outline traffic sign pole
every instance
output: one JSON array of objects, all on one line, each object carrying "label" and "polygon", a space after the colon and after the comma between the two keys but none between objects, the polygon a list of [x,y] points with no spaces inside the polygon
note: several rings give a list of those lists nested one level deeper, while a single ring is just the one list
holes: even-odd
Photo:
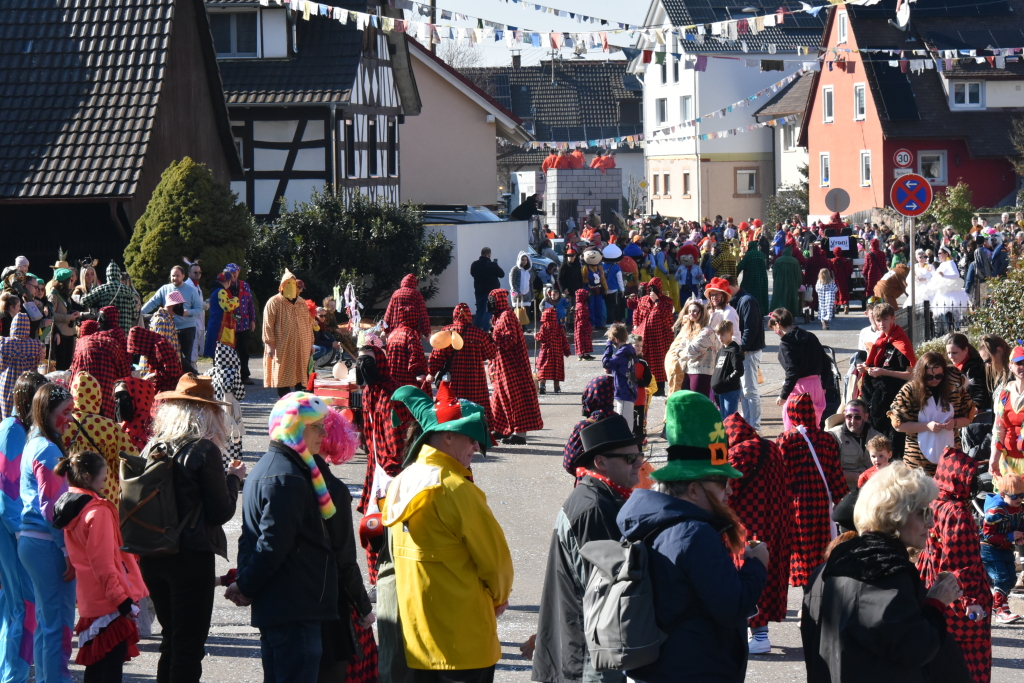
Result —
[{"label": "traffic sign pole", "polygon": [[910,235],[909,246],[910,252],[908,260],[910,264],[910,277],[911,281],[910,294],[910,305],[911,307],[909,319],[910,331],[910,337],[913,344],[915,337],[915,317],[916,295],[916,277],[915,273],[916,263],[916,237],[915,218],[909,217],[910,229]]}]

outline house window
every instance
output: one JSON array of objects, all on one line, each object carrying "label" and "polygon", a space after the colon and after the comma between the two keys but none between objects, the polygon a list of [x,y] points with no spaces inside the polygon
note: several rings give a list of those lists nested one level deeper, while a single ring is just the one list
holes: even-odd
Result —
[{"label": "house window", "polygon": [[367,120],[367,168],[369,176],[379,176],[378,161],[378,144],[376,122],[375,117]]},{"label": "house window", "polygon": [[951,90],[951,108],[958,109],[970,109],[983,108],[982,97],[982,82],[976,81],[974,82],[953,82]]},{"label": "house window", "polygon": [[866,116],[866,88],[865,84],[854,84],[854,120],[861,121],[865,120]]},{"label": "house window", "polygon": [[736,194],[743,195],[750,195],[757,194],[757,169],[741,169],[736,171]]},{"label": "house window", "polygon": [[918,153],[919,174],[925,178],[933,185],[947,185],[947,176],[946,172],[947,164],[947,156],[945,151],[924,151]]},{"label": "house window", "polygon": [[346,119],[344,123],[345,150],[346,158],[346,177],[356,177],[355,127],[353,119]]},{"label": "house window", "polygon": [[257,57],[257,26],[258,20],[256,11],[244,12],[214,12],[209,15],[210,25],[218,57]]},{"label": "house window", "polygon": [[681,123],[685,125],[694,118],[693,113],[693,97],[689,95],[681,96],[680,101],[680,113]]},{"label": "house window", "polygon": [[679,80],[679,59],[675,58],[671,58],[673,59],[673,82],[678,84]]},{"label": "house window", "polygon": [[868,149],[860,152],[860,184],[865,187],[870,186],[872,178],[871,161],[871,153]]},{"label": "house window", "polygon": [[683,172],[683,194],[689,197],[690,193],[690,172]]},{"label": "house window", "polygon": [[630,101],[619,101],[619,124],[638,124],[642,123],[642,102],[639,100],[634,100]]},{"label": "house window", "polygon": [[393,177],[398,175],[397,140],[397,127],[395,119],[389,119],[387,125],[387,155],[388,175]]},{"label": "house window", "polygon": [[652,193],[655,197],[660,195],[659,186],[659,180],[660,176],[657,174],[652,175]]},{"label": "house window", "polygon": [[838,35],[837,42],[840,44],[848,42],[848,16],[846,12],[842,12],[838,14]]},{"label": "house window", "polygon": [[667,120],[667,99],[661,98],[656,100],[656,122],[659,124],[664,124]]},{"label": "house window", "polygon": [[666,195],[671,195],[670,175],[666,173],[663,176],[663,193]]},{"label": "house window", "polygon": [[822,107],[823,123],[832,123],[834,119],[833,100],[833,90],[832,86],[825,86],[822,90]]},{"label": "house window", "polygon": [[788,123],[783,128],[783,151],[791,151],[797,148],[799,129],[798,125],[794,123]]},{"label": "house window", "polygon": [[668,57],[666,55],[666,62],[663,62],[660,66],[660,83],[663,85],[667,83],[667,61]]},{"label": "house window", "polygon": [[824,152],[819,154],[819,166],[820,176],[819,185],[823,187],[828,187],[830,183],[830,157],[828,152]]}]

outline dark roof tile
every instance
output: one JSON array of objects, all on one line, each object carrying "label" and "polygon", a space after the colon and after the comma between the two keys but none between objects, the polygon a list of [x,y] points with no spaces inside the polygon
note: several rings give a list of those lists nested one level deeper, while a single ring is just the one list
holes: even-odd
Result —
[{"label": "dark roof tile", "polygon": [[[730,6],[718,1],[706,0],[660,0],[673,26],[679,27],[700,24],[709,24],[734,19],[752,19],[757,16],[775,13],[780,8],[797,12],[793,14],[786,14],[782,26],[770,27],[756,34],[746,33],[737,41],[730,41],[708,34],[703,44],[687,43],[700,52],[716,52],[743,53],[741,41],[746,41],[750,53],[767,53],[769,45],[775,45],[778,52],[794,52],[798,46],[816,47],[821,43],[826,14],[819,12],[817,17],[801,11],[802,6],[800,2],[792,0],[749,0]],[[742,13],[745,8],[757,8],[757,14]]]},{"label": "dark roof tile", "polygon": [[808,96],[814,79],[812,73],[805,73],[781,89],[759,109],[753,113],[755,117],[777,117],[803,113],[807,104]]}]

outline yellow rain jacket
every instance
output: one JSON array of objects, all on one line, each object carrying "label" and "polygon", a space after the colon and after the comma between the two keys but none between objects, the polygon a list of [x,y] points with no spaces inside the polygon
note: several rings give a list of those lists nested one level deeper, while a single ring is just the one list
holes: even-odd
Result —
[{"label": "yellow rain jacket", "polygon": [[494,608],[508,601],[513,581],[513,566],[505,535],[487,504],[485,494],[468,478],[472,473],[447,454],[423,444],[415,463],[400,473],[390,485],[382,510],[384,524],[390,529],[398,602],[407,662],[410,669],[449,670],[484,668],[496,664],[501,657]]}]

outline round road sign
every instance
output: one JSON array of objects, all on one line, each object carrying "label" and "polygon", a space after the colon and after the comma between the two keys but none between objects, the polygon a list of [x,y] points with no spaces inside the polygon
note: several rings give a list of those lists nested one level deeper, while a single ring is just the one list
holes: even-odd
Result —
[{"label": "round road sign", "polygon": [[843,212],[850,206],[850,196],[846,191],[840,188],[834,188],[827,193],[825,197],[825,204],[828,209],[833,212]]},{"label": "round road sign", "polygon": [[933,193],[930,183],[922,176],[915,174],[908,174],[896,179],[892,187],[890,197],[894,209],[902,215],[910,217],[916,217],[925,213],[930,206],[933,197]]},{"label": "round road sign", "polygon": [[913,164],[914,157],[912,152],[902,147],[901,149],[897,150],[894,156],[894,161],[896,166],[904,168],[909,167]]}]

